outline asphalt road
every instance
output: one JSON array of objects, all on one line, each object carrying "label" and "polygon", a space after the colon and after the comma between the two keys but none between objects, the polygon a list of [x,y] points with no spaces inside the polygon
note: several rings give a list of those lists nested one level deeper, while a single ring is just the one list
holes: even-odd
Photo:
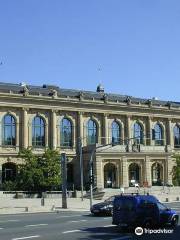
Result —
[{"label": "asphalt road", "polygon": [[[70,239],[77,240],[85,240],[89,239],[100,240],[113,240],[144,239],[179,239],[180,235],[180,224],[177,228],[173,233],[155,234],[144,234],[141,236],[137,236],[132,232],[124,233],[119,231],[118,227],[112,225],[112,217],[95,217],[89,214],[89,212],[60,212],[58,213],[49,213],[27,214],[5,215],[0,215],[0,240],[17,240],[30,239],[45,240],[65,240]],[[168,204],[168,206],[176,210],[180,215],[180,203],[175,203],[171,204]]]}]

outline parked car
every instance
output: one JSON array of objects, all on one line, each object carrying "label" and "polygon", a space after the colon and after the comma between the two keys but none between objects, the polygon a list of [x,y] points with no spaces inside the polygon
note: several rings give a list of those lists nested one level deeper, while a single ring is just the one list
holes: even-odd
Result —
[{"label": "parked car", "polygon": [[107,199],[103,202],[97,203],[99,204],[94,204],[91,208],[90,210],[92,214],[97,215],[112,215],[113,207],[114,196],[111,197]]},{"label": "parked car", "polygon": [[171,225],[172,227],[176,227],[176,225],[178,225],[179,216],[178,215],[175,211],[168,208],[164,205],[158,201],[158,199],[151,195],[120,195],[115,197],[113,206],[113,210],[112,223],[119,226],[123,228],[126,227],[139,227],[139,226],[147,228],[158,226],[163,226],[167,224]]}]

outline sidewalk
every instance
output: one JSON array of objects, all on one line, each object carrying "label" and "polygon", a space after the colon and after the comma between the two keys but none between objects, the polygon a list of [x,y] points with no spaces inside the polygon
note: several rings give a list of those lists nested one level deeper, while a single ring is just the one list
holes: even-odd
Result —
[{"label": "sidewalk", "polygon": [[[67,201],[67,209],[62,209],[62,200],[58,198],[59,199],[45,199],[44,204],[44,206],[41,206],[41,199],[35,198],[37,199],[0,199],[0,214],[6,214],[27,213],[48,212],[73,211],[89,211],[90,209],[90,203],[89,199],[84,199],[83,201],[79,198],[68,198]],[[93,204],[100,202],[100,200],[93,200]]]}]

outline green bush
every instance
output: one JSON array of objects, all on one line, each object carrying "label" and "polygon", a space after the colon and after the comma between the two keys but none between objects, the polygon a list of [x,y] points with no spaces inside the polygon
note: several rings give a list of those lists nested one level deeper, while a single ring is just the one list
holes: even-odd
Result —
[{"label": "green bush", "polygon": [[5,191],[12,191],[16,190],[16,182],[9,181],[5,181],[2,185],[2,190]]}]

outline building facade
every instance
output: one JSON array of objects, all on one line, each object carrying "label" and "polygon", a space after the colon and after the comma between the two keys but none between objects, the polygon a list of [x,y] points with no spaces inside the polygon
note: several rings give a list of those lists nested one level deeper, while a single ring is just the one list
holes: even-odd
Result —
[{"label": "building facade", "polygon": [[79,144],[81,143],[83,148],[83,162],[84,182],[85,186],[89,181],[89,164],[90,156],[93,149],[93,164],[94,184],[99,188],[112,188],[127,187],[133,185],[136,181],[142,186],[147,186],[167,184],[172,184],[172,170],[175,165],[172,155],[180,150],[180,103],[161,101],[153,99],[140,99],[122,95],[106,94],[102,86],[98,86],[96,92],[62,89],[56,86],[45,85],[41,86],[30,86],[23,84],[12,84],[0,83],[0,182],[2,182],[15,179],[16,175],[17,164],[23,164],[22,160],[18,158],[18,153],[21,149],[30,147],[37,154],[42,154],[46,148],[58,149],[59,153],[66,152],[68,159],[68,182],[76,187],[80,186]]}]

